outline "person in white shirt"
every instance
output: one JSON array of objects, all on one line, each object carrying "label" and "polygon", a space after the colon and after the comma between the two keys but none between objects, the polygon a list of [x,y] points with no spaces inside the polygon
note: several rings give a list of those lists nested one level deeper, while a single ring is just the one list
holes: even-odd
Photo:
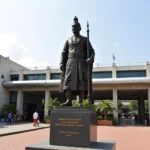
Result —
[{"label": "person in white shirt", "polygon": [[36,110],[33,114],[33,126],[36,126],[39,116]]}]

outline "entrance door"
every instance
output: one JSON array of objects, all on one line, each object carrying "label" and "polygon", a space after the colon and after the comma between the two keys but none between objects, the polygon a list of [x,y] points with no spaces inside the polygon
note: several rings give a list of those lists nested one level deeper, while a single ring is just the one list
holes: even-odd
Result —
[{"label": "entrance door", "polygon": [[33,114],[36,109],[36,104],[27,104],[27,120],[29,121],[33,120]]}]

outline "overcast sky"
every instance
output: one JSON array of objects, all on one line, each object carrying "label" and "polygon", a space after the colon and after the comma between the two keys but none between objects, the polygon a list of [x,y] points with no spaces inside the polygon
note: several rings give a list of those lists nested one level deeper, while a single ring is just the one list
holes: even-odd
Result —
[{"label": "overcast sky", "polygon": [[25,66],[33,67],[34,66],[58,66],[59,64],[60,54],[66,40],[71,36],[72,36],[71,27],[75,14],[78,18],[82,28],[81,34],[86,37],[86,24],[88,19],[90,26],[90,40],[96,53],[95,64],[111,65],[113,59],[112,58],[113,52],[116,58],[115,62],[119,64],[138,63],[144,63],[150,60],[150,0],[0,0],[0,55],[6,56],[15,61]]}]

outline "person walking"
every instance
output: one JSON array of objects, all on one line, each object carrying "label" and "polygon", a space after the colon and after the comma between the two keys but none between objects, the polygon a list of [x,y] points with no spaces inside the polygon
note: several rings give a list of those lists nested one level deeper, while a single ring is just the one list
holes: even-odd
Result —
[{"label": "person walking", "polygon": [[33,126],[35,126],[35,128],[39,117],[39,116],[36,110],[33,114]]},{"label": "person walking", "polygon": [[8,113],[7,121],[7,125],[11,124],[10,125],[13,123],[12,122],[12,113],[10,113],[12,112]]},{"label": "person walking", "polygon": [[39,117],[38,116],[37,123],[38,128],[39,127],[40,121]]}]

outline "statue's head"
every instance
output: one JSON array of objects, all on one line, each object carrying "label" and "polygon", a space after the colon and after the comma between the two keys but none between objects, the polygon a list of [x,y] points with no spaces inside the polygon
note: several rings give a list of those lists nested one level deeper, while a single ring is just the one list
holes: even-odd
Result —
[{"label": "statue's head", "polygon": [[81,26],[79,22],[78,23],[78,18],[75,16],[74,20],[72,21],[74,21],[72,25],[72,32],[75,33],[79,33],[81,29]]}]

